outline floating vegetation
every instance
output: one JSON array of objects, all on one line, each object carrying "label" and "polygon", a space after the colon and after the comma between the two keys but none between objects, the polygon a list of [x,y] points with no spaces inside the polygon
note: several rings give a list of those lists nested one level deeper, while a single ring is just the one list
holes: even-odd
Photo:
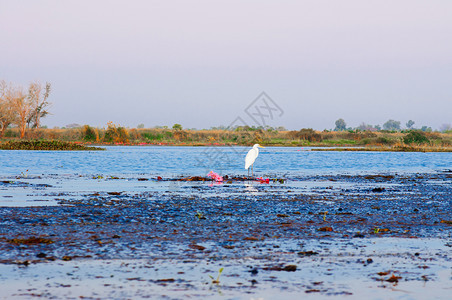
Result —
[{"label": "floating vegetation", "polygon": [[302,257],[309,256],[317,255],[320,253],[313,251],[309,250],[311,251],[301,251],[297,253],[298,255]]},{"label": "floating vegetation", "polygon": [[28,245],[47,244],[51,244],[55,242],[52,240],[40,237],[29,237],[31,238],[24,239],[16,238],[9,240],[9,243],[13,244],[22,245]]},{"label": "floating vegetation", "polygon": [[206,175],[216,182],[223,182],[223,177],[216,173],[212,171],[211,171]]},{"label": "floating vegetation", "polygon": [[62,151],[75,150],[87,150],[91,151],[96,150],[105,150],[104,148],[96,147],[89,147],[84,145],[71,142],[60,141],[54,140],[23,140],[19,141],[7,141],[0,144],[0,150],[58,150]]},{"label": "floating vegetation", "polygon": [[329,226],[325,226],[327,227],[322,227],[318,229],[318,231],[325,232],[332,232],[333,230],[333,228]]},{"label": "floating vegetation", "polygon": [[366,151],[389,152],[452,152],[452,148],[447,146],[415,145],[396,145],[391,147],[383,146],[354,147],[334,148],[314,148],[310,151]]},{"label": "floating vegetation", "polygon": [[[248,181],[255,181],[261,183],[267,183],[267,184],[271,181],[275,183],[277,182],[282,184],[287,180],[282,178],[269,178],[257,177],[235,176],[230,176],[226,175],[224,176],[220,176],[215,173],[211,174],[212,172],[207,175],[209,177],[196,176],[184,177],[180,178],[164,179],[170,181],[189,181],[187,182],[195,181],[199,181],[203,182],[208,181],[214,181],[220,183],[224,183],[222,182],[231,183],[237,181],[241,182]],[[160,176],[156,180],[163,180]]]}]

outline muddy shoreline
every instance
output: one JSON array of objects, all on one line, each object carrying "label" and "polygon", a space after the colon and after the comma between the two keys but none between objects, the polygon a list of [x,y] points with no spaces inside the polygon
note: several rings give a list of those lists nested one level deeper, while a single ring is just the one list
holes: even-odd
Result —
[{"label": "muddy shoreline", "polygon": [[[53,182],[45,186],[34,183],[33,178],[1,178],[0,190],[24,189],[39,199],[39,195],[54,198],[58,205],[23,207],[0,207],[0,267],[13,273],[0,277],[1,284],[18,283],[17,272],[26,272],[36,283],[28,292],[25,284],[0,296],[22,298],[39,295],[46,297],[143,297],[147,295],[169,299],[202,296],[224,299],[257,297],[264,291],[289,298],[300,293],[315,297],[360,295],[364,291],[355,285],[360,282],[368,286],[363,290],[397,298],[412,294],[391,290],[417,283],[436,285],[436,297],[446,297],[451,285],[452,253],[452,174],[446,171],[424,174],[329,175],[286,178],[285,183],[232,182],[221,184],[187,182],[165,186],[157,191],[150,186],[139,191],[121,191],[121,182],[125,180],[145,184],[137,178],[89,178],[85,180],[110,180],[117,184],[118,190],[81,191],[76,197],[69,191],[52,192]],[[26,270],[66,269],[83,266],[88,269],[96,264],[100,265],[82,278],[89,278],[100,272],[99,285],[90,292],[77,289],[77,281],[68,276],[63,286],[54,287],[52,276],[47,280]],[[122,283],[122,294],[108,283],[105,273],[130,274]],[[221,265],[225,269],[218,283],[212,284],[209,274],[215,278]],[[339,284],[339,280],[329,280],[345,272],[349,282]],[[134,270],[143,268],[147,270],[134,277]],[[127,282],[139,283],[133,289]],[[313,269],[320,273],[312,278]],[[39,182],[46,182],[45,176],[39,178]],[[134,267],[121,266],[121,261]],[[117,273],[110,266],[117,264]],[[436,248],[430,252],[432,242]]]}]

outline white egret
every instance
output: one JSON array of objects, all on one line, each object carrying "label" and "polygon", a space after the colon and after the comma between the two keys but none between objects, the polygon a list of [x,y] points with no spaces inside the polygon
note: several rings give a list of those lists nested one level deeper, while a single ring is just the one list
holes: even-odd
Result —
[{"label": "white egret", "polygon": [[259,147],[262,148],[266,148],[257,144],[255,144],[249,151],[246,156],[245,161],[245,169],[247,169],[248,171],[248,176],[249,178],[249,169],[251,165],[252,172],[252,176],[254,176],[254,167],[253,169],[254,163],[255,161],[258,156],[259,152]]}]

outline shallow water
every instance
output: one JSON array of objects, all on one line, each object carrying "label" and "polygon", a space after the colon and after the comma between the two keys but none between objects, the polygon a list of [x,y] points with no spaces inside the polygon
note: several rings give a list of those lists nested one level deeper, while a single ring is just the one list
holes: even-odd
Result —
[{"label": "shallow water", "polygon": [[[244,251],[240,259],[223,259],[213,243],[204,243],[208,250],[213,248],[215,254],[206,260],[193,258],[188,258],[183,261],[162,257],[155,259],[80,260],[65,262],[51,262],[23,267],[12,265],[0,265],[0,282],[2,286],[2,295],[16,299],[26,299],[32,296],[39,296],[47,298],[71,298],[88,297],[116,299],[127,298],[178,299],[183,298],[240,299],[322,299],[328,296],[351,299],[447,299],[451,291],[450,284],[452,277],[450,266],[451,262],[445,242],[439,239],[417,239],[380,238],[371,240],[359,240],[352,243],[348,240],[307,240],[302,243],[289,240],[281,240],[277,242],[262,242]],[[278,246],[273,260],[259,259],[261,248],[272,248]],[[279,264],[295,264],[298,268],[292,272],[278,271],[270,268]],[[316,250],[318,254],[311,257],[300,257],[293,250]],[[218,284],[212,283],[209,275],[216,278],[220,268],[224,268]],[[186,245],[180,245],[171,250],[181,252],[186,251]],[[393,275],[399,278],[397,282],[386,281]]]},{"label": "shallow water", "polygon": [[[341,298],[356,299],[423,299],[427,298],[448,299],[452,278],[452,261],[450,257],[452,225],[443,221],[452,221],[452,173],[452,153],[335,152],[312,152],[307,148],[268,147],[259,154],[255,170],[257,176],[285,178],[284,182],[235,181],[222,183],[174,181],[184,176],[204,176],[211,170],[226,175],[245,175],[243,161],[248,147],[134,147],[108,147],[105,152],[0,151],[0,297],[26,299],[32,297],[57,298],[145,298],[178,299],[182,298],[247,299]],[[52,239],[52,244],[13,244],[11,240],[39,236]],[[218,285],[211,282],[209,275],[215,276],[222,266],[225,270]],[[296,271],[288,272],[277,269],[285,265],[297,265]],[[316,255],[302,256],[299,251],[316,251]],[[392,274],[400,278],[399,282],[387,282]],[[333,231],[322,231],[329,225]],[[63,261],[68,254],[73,260]]]},{"label": "shallow water", "polygon": [[[156,146],[112,146],[106,147],[107,151],[10,151],[0,150],[0,175],[18,175],[25,173],[37,175],[44,174],[96,174],[113,175],[136,174],[150,174],[164,176],[195,175],[201,176],[212,170],[222,174],[245,175],[244,158],[249,147],[178,147]],[[310,174],[350,174],[404,172],[429,172],[452,168],[452,153],[417,153],[395,152],[324,152],[312,151],[308,148],[267,147],[261,150],[255,165],[255,171],[257,175],[288,175],[292,176]]]},{"label": "shallow water", "polygon": [[[352,193],[359,187],[366,189],[366,185],[348,181],[330,181],[326,179],[313,179],[308,176],[327,174],[355,174],[422,173],[430,173],[452,168],[452,153],[355,152],[318,152],[305,148],[267,147],[261,151],[256,163],[255,171],[257,176],[286,178],[285,185],[273,184],[268,188],[254,182],[244,182],[220,185],[215,189],[209,189],[207,183],[163,181],[154,180],[159,176],[165,179],[178,178],[182,176],[205,176],[211,169],[223,175],[246,175],[243,165],[244,157],[249,147],[177,147],[155,146],[111,146],[105,151],[0,151],[0,181],[10,181],[12,184],[0,183],[0,206],[45,206],[58,204],[58,194],[63,193],[72,200],[82,199],[84,195],[98,191],[127,193],[149,191],[161,193],[165,192],[204,197],[212,196],[227,197],[241,195],[260,196],[270,193],[301,194],[316,194],[342,190]],[[367,189],[376,188],[390,188],[394,183],[380,182],[367,185]],[[147,181],[138,181],[138,177],[148,179]]]}]

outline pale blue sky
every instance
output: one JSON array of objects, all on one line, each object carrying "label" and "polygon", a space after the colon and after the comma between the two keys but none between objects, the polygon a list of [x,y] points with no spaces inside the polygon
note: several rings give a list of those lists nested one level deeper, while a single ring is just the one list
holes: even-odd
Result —
[{"label": "pale blue sky", "polygon": [[390,119],[400,120],[403,124],[410,119],[416,121],[415,126],[429,125],[435,128],[452,121],[452,0],[390,0],[367,1],[359,0],[266,1],[260,0],[192,1],[74,1],[0,0],[0,79],[25,85],[34,80],[49,81],[53,86],[51,115],[42,122],[50,127],[76,123],[104,127],[109,120],[131,128],[142,122],[147,126],[181,124],[185,127],[207,128],[231,123],[237,116],[245,116],[244,109],[264,90],[284,111],[283,116],[268,123],[294,129],[309,127],[317,129],[332,128],[337,118],[344,118],[350,127],[362,123],[381,124]]}]

